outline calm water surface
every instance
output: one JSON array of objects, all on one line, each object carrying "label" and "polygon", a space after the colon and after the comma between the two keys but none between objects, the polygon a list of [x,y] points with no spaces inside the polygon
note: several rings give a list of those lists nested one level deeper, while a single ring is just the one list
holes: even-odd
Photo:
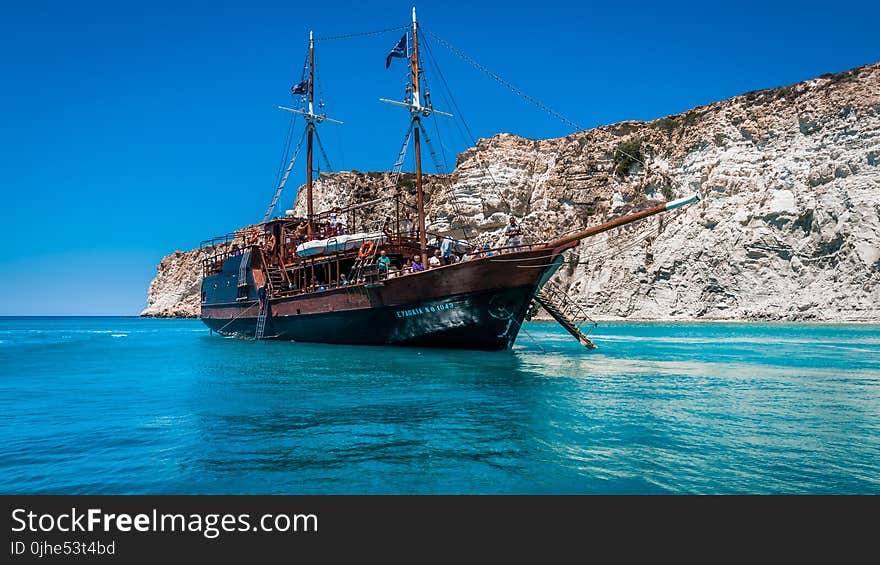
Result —
[{"label": "calm water surface", "polygon": [[0,493],[880,493],[880,326],[605,323],[593,333],[601,349],[587,352],[553,323],[527,323],[514,351],[496,353],[257,342],[211,336],[199,321],[122,318],[0,318]]}]

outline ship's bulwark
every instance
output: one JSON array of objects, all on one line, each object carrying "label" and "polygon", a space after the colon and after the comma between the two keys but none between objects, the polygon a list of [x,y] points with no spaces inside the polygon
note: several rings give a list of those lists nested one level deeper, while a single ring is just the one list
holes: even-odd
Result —
[{"label": "ship's bulwark", "polygon": [[[561,249],[545,249],[486,258],[396,278],[374,285],[340,288],[318,293],[271,299],[269,316],[264,334],[265,338],[310,342],[375,345],[401,345],[489,350],[503,350],[512,347],[533,295],[562,263]],[[241,302],[206,303],[202,305],[202,320],[213,330],[223,334],[251,337],[255,336],[259,304],[254,299]]]}]

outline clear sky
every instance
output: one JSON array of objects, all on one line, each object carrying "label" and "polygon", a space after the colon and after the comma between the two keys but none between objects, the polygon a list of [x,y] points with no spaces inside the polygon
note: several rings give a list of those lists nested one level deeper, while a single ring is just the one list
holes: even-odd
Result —
[{"label": "clear sky", "polygon": [[[197,246],[200,240],[260,220],[271,197],[289,116],[275,107],[293,102],[288,91],[300,76],[310,28],[320,37],[382,29],[408,23],[412,1],[300,2],[82,1],[0,0],[0,181],[4,248],[0,257],[0,315],[137,314],[146,304],[146,289],[163,254]],[[461,2],[424,0],[417,3],[420,23],[532,96],[587,128],[628,119],[649,120],[752,90],[788,84],[880,60],[877,2],[680,2],[672,0],[645,2]],[[385,70],[384,58],[400,36],[400,31],[367,37],[318,43],[318,69],[329,115],[345,121],[345,126],[322,125],[322,136],[334,170],[387,170],[392,166],[407,126],[406,111],[378,103],[378,97],[402,98],[406,69],[399,59]],[[502,131],[538,138],[561,136],[574,130],[503,88],[428,37],[429,45],[475,137],[487,137]],[[451,122],[440,122],[440,138],[450,161],[469,144]],[[300,165],[281,204],[288,208],[305,175]],[[436,108],[446,109],[440,82],[427,68]]]}]

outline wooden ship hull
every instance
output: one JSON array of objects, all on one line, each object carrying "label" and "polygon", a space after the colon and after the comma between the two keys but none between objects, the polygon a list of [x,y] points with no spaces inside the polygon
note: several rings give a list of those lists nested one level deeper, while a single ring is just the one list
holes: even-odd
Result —
[{"label": "wooden ship hull", "polygon": [[[268,298],[267,314],[262,337],[268,339],[340,344],[420,346],[486,350],[504,350],[512,347],[531,303],[536,294],[563,262],[562,249],[537,248],[465,261],[420,272],[387,277],[360,285],[340,287],[305,294]],[[208,327],[220,334],[253,338],[258,335],[260,301],[255,290],[262,279],[260,269],[249,269],[248,299],[225,301],[219,295],[211,303],[203,302],[201,318]],[[221,273],[205,279],[204,287],[212,290],[236,288],[235,284],[226,284],[239,270],[239,261],[232,259]]]}]

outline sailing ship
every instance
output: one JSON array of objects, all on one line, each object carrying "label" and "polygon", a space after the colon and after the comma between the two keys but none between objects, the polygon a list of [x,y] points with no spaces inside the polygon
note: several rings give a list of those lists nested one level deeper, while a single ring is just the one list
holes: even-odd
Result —
[{"label": "sailing ship", "polygon": [[[414,151],[416,220],[410,227],[400,220],[405,205],[400,193],[343,208],[316,212],[314,208],[314,144],[317,124],[330,119],[314,110],[315,40],[310,33],[307,78],[292,90],[308,97],[305,109],[281,108],[305,117],[307,142],[306,165],[306,217],[296,217],[291,211],[245,230],[202,242],[204,253],[200,319],[215,333],[252,338],[341,344],[421,346],[501,351],[513,347],[524,320],[539,304],[586,348],[596,347],[579,325],[583,313],[577,303],[549,281],[564,262],[564,254],[589,237],[697,201],[698,195],[669,202],[547,241],[525,243],[514,237],[504,246],[489,249],[457,240],[446,244],[444,260],[429,266],[429,256],[437,256],[437,236],[430,245],[425,215],[421,149],[422,118],[440,113],[420,91],[419,25],[413,8],[411,28],[389,57],[409,58],[409,84],[405,101],[383,100],[408,110]],[[395,210],[379,226],[356,225],[359,210],[391,203]],[[292,159],[280,186],[285,183],[293,165]]]}]

